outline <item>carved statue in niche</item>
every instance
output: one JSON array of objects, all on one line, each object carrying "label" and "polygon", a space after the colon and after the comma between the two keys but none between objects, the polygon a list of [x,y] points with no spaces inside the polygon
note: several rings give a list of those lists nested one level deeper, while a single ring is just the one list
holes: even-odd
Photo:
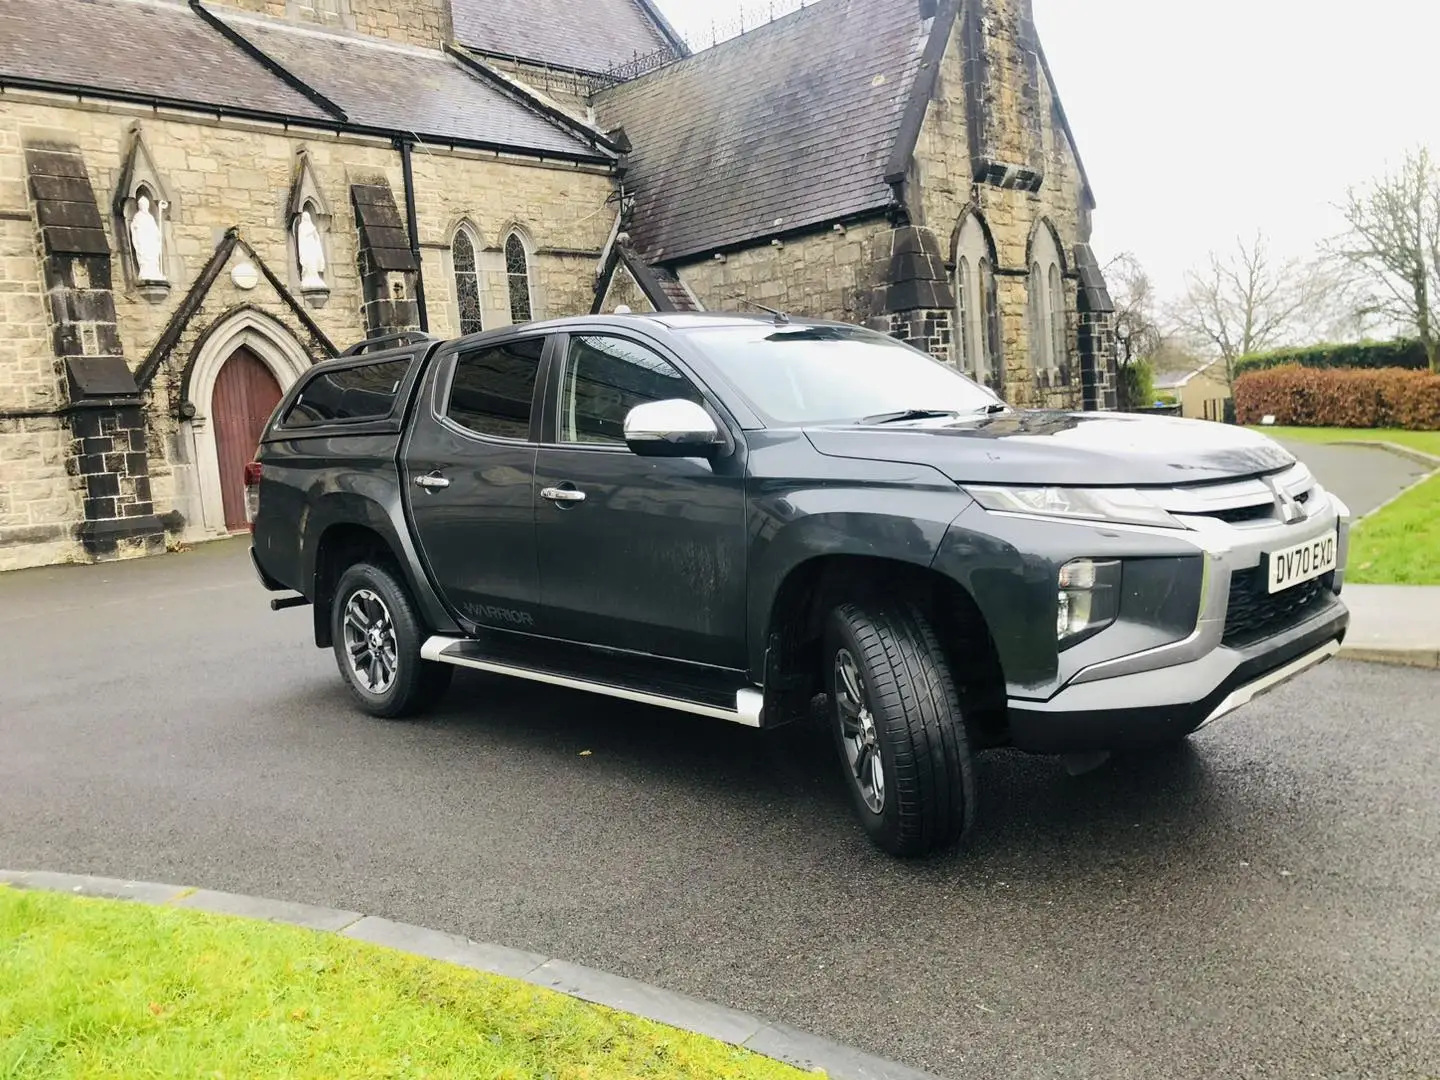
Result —
[{"label": "carved statue in niche", "polygon": [[300,287],[302,291],[327,290],[328,286],[323,276],[326,265],[321,235],[308,206],[300,213],[296,226],[297,257],[301,274]]},{"label": "carved statue in niche", "polygon": [[137,265],[138,279],[142,282],[164,282],[168,280],[163,268],[163,240],[159,219],[169,205],[162,199],[158,205],[158,216],[150,211],[150,200],[147,194],[141,193],[136,200],[136,208],[129,225],[130,238]]}]

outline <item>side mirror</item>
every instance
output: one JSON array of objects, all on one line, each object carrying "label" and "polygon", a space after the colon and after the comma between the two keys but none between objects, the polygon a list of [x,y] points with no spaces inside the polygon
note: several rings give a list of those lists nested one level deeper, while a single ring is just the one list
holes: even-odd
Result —
[{"label": "side mirror", "polygon": [[725,443],[715,422],[702,406],[686,399],[671,399],[642,404],[629,411],[624,422],[625,442],[631,451],[640,456],[661,457],[707,457]]}]

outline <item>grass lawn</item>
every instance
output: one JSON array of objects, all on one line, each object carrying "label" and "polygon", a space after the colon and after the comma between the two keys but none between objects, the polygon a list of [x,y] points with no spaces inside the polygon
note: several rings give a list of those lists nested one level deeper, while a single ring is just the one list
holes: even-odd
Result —
[{"label": "grass lawn", "polygon": [[[1352,534],[1346,581],[1360,584],[1440,585],[1440,475],[1436,475],[1358,524]],[[1377,441],[1398,444],[1440,458],[1440,432],[1375,429],[1256,427],[1258,431],[1283,439],[1319,443],[1354,441]]]},{"label": "grass lawn", "polygon": [[1413,431],[1397,429],[1363,429],[1296,427],[1273,427],[1253,426],[1253,430],[1282,439],[1320,443],[1328,443],[1350,441],[1370,441],[1389,442],[1440,457],[1440,431]]},{"label": "grass lawn", "polygon": [[1440,585],[1440,475],[1435,475],[1357,525],[1352,533],[1346,581],[1360,584]]},{"label": "grass lawn", "polygon": [[26,1078],[274,1078],[327,1080],[455,1077],[467,1080],[592,1080],[683,1077],[794,1080],[813,1075],[729,1046],[513,981],[302,929],[136,903],[0,888],[0,1078]]}]

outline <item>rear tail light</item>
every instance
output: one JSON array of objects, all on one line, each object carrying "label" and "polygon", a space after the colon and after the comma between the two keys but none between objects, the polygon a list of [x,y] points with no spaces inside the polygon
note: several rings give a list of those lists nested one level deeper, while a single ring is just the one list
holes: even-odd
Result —
[{"label": "rear tail light", "polygon": [[252,532],[258,515],[262,469],[261,463],[252,460],[244,466],[245,503],[246,518]]}]

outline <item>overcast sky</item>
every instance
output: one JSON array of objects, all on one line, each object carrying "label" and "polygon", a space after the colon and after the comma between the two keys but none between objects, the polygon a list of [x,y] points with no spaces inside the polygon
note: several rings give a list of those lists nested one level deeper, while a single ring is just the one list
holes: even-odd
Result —
[{"label": "overcast sky", "polygon": [[[1128,249],[1136,253],[1164,292],[1179,290],[1186,269],[1204,260],[1207,252],[1263,227],[1279,252],[1307,255],[1340,224],[1332,204],[1343,199],[1347,185],[1364,183],[1421,141],[1440,153],[1440,0],[1368,0],[1360,5],[1329,0],[1034,0],[1037,24],[1098,199],[1095,241],[1101,261]],[[712,21],[733,25],[741,7],[739,0],[658,0],[682,34],[708,36]],[[768,4],[747,0],[745,9],[762,13]]]}]

